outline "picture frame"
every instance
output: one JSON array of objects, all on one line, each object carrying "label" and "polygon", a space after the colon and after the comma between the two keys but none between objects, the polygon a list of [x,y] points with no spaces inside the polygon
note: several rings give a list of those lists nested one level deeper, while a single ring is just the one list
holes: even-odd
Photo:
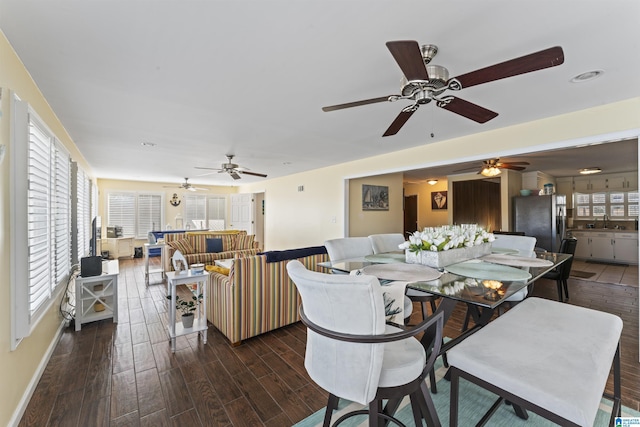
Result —
[{"label": "picture frame", "polygon": [[362,189],[362,211],[389,211],[389,191],[388,186],[380,186],[363,184]]},{"label": "picture frame", "polygon": [[431,192],[431,204],[432,210],[444,210],[448,209],[448,202],[447,191],[439,191],[435,192]]}]

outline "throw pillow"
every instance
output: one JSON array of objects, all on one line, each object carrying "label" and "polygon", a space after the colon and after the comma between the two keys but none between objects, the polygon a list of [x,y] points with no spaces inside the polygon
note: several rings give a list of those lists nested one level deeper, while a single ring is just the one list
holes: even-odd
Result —
[{"label": "throw pillow", "polygon": [[185,238],[183,239],[174,240],[166,243],[173,249],[181,252],[184,254],[192,254],[196,252],[188,239]]},{"label": "throw pillow", "polygon": [[236,238],[235,250],[253,249],[253,246],[255,236],[253,235],[239,234]]},{"label": "throw pillow", "polygon": [[206,241],[206,252],[209,253],[218,253],[223,251],[223,245],[222,238],[207,238]]},{"label": "throw pillow", "polygon": [[229,275],[230,269],[214,265],[206,265],[205,269],[209,272],[215,272],[220,273],[224,275]]}]

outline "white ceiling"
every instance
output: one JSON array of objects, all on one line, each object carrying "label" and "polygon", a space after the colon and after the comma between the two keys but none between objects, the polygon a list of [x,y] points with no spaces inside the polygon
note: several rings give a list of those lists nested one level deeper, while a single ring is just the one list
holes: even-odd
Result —
[{"label": "white ceiling", "polygon": [[[446,2],[427,0],[229,0],[206,1],[0,0],[0,27],[98,177],[180,183],[188,176],[193,184],[230,185],[234,181],[225,174],[202,175],[195,167],[219,167],[228,152],[236,155],[235,162],[271,178],[566,113],[640,96],[640,2],[633,0],[455,0]],[[374,104],[324,114],[320,107],[398,93],[401,73],[384,42],[403,39],[438,45],[439,51],[433,63],[448,67],[451,77],[557,45],[564,49],[564,65],[465,89],[455,95],[499,113],[496,119],[481,125],[431,104],[422,106],[396,136],[380,137],[407,101]],[[568,82],[574,75],[598,68],[605,74],[595,80],[576,84]],[[244,176],[241,182],[253,182],[263,178]],[[623,154],[614,164],[620,165],[630,160]],[[566,170],[589,165],[566,164]],[[142,147],[141,142],[155,143],[156,147]]]}]

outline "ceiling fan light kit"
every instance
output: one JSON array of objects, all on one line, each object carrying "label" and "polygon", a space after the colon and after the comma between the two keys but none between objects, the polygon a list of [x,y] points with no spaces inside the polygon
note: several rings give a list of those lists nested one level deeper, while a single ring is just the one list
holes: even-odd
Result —
[{"label": "ceiling fan light kit", "polygon": [[602,172],[601,168],[597,167],[590,167],[588,168],[584,168],[579,170],[579,173],[583,175],[587,175],[600,173]]},{"label": "ceiling fan light kit", "polygon": [[493,166],[489,166],[491,167],[487,167],[483,168],[480,174],[487,177],[493,177],[501,174],[501,172],[500,168]]},{"label": "ceiling fan light kit", "polygon": [[435,101],[435,105],[479,123],[484,123],[498,116],[497,113],[465,100],[452,96],[439,97],[447,90],[458,91],[468,87],[519,75],[560,65],[564,62],[564,55],[561,47],[557,46],[467,73],[450,79],[447,68],[430,63],[438,52],[437,46],[428,44],[420,47],[418,42],[410,40],[388,41],[386,45],[403,73],[400,95],[392,95],[325,107],[321,109],[327,112],[381,102],[392,102],[400,100],[411,100],[413,104],[403,108],[382,136],[395,135],[404,125],[419,106]]}]

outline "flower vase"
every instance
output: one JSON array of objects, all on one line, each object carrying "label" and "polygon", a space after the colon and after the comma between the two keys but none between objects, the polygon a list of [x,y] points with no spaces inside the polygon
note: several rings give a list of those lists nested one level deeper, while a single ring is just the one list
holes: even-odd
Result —
[{"label": "flower vase", "polygon": [[193,327],[194,319],[194,314],[192,313],[188,313],[190,314],[184,314],[182,315],[182,319],[183,327],[186,328],[191,328]]},{"label": "flower vase", "polygon": [[467,260],[481,257],[491,252],[491,242],[469,247],[452,249],[444,251],[423,251],[413,252],[409,250],[405,250],[405,261],[408,263],[420,264],[435,268],[441,268],[453,264]]}]

